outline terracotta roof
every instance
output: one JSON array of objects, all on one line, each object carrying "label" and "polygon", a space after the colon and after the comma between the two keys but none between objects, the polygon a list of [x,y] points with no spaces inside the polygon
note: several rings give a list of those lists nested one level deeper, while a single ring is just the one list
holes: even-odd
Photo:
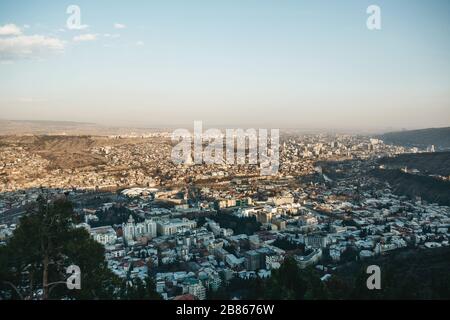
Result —
[{"label": "terracotta roof", "polygon": [[194,295],[190,294],[186,294],[178,296],[177,296],[173,299],[178,301],[181,300],[197,300],[197,299]]}]

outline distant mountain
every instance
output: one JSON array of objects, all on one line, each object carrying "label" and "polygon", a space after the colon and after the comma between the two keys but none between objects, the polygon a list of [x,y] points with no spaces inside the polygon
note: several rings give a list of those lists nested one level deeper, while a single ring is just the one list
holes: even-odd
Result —
[{"label": "distant mountain", "polygon": [[33,120],[8,120],[0,119],[0,136],[19,135],[115,135],[138,134],[145,134],[149,132],[163,131],[161,129],[143,128],[134,128],[106,126],[100,125],[94,123],[67,121]]},{"label": "distant mountain", "polygon": [[8,123],[31,124],[29,125],[58,126],[77,126],[92,125],[96,125],[93,123],[82,122],[68,121],[63,121],[43,120],[0,120],[1,121]]},{"label": "distant mountain", "polygon": [[96,125],[91,123],[87,123],[68,121],[58,121],[36,120],[0,120],[0,135],[29,134],[75,134],[79,132],[83,132],[94,129]]},{"label": "distant mountain", "polygon": [[450,149],[450,127],[446,127],[444,128],[433,128],[427,129],[406,131],[385,133],[385,134],[379,136],[378,138],[388,143],[410,147],[414,147],[425,148],[433,144],[437,149],[443,150]]}]

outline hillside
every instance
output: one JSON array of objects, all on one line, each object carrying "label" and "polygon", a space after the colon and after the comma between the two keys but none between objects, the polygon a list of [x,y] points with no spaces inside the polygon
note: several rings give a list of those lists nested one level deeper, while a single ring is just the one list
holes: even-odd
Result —
[{"label": "hillside", "polygon": [[441,150],[450,150],[450,127],[446,127],[444,128],[434,128],[418,130],[395,132],[386,133],[377,137],[388,143],[410,147],[414,147],[425,148],[431,145],[435,145],[435,147]]},{"label": "hillside", "polygon": [[[401,299],[406,300],[415,299],[422,300],[439,299],[450,300],[450,277],[448,271],[450,267],[450,247],[433,249],[415,249],[398,251],[386,256],[376,257],[366,261],[353,262],[338,268],[337,277],[327,284],[331,292],[334,299],[360,299],[364,300],[380,299],[384,300]],[[382,290],[368,291],[365,285],[367,277],[366,269],[370,265],[378,265],[381,269],[381,284]]]},{"label": "hillside", "polygon": [[428,153],[406,154],[399,155],[395,157],[391,158],[384,158],[379,160],[379,163],[384,165],[390,168],[402,168],[415,169],[419,170],[421,174],[433,175],[450,176],[450,152],[438,152],[434,153]]}]

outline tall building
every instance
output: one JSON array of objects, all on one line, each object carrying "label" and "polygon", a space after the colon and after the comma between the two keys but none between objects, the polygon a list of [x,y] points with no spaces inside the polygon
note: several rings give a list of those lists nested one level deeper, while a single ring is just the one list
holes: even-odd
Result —
[{"label": "tall building", "polygon": [[258,252],[254,250],[250,250],[252,251],[248,251],[244,254],[246,265],[246,269],[249,271],[255,271],[261,269],[262,269],[262,264],[261,254]]},{"label": "tall building", "polygon": [[131,215],[130,215],[129,219],[127,223],[122,225],[122,228],[124,237],[126,241],[132,240],[138,237],[146,237],[153,238],[157,236],[157,226],[155,222],[151,219],[147,219],[143,222],[139,223],[135,223],[135,221]]},{"label": "tall building", "polygon": [[122,224],[123,235],[126,240],[131,240],[135,238],[135,221],[131,215],[130,214],[128,222],[126,224]]}]

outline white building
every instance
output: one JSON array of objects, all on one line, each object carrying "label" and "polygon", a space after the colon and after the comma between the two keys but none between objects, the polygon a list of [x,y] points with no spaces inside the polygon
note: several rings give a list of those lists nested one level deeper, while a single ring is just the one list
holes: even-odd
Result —
[{"label": "white building", "polygon": [[127,223],[122,225],[123,233],[125,240],[129,241],[134,239],[138,237],[146,237],[153,238],[157,236],[157,226],[155,222],[151,219],[147,219],[143,222],[139,223],[135,223],[135,221],[131,215],[130,215],[129,219]]},{"label": "white building", "polygon": [[200,283],[196,283],[198,284],[193,284],[188,286],[188,293],[193,295],[199,299],[200,300],[205,300],[206,296],[206,290],[204,286]]},{"label": "white building", "polygon": [[329,252],[331,259],[335,262],[336,262],[340,261],[341,255],[341,254],[340,250],[332,248],[332,250],[331,248]]},{"label": "white building", "polygon": [[194,221],[183,218],[184,219],[180,219],[162,220],[157,222],[157,233],[162,236],[167,235],[171,235],[197,228],[196,227],[196,222]]},{"label": "white building", "polygon": [[322,250],[320,249],[314,249],[309,255],[305,256],[295,256],[295,259],[300,268],[303,269],[307,267],[315,264],[318,263],[322,256]]},{"label": "white building", "polygon": [[90,233],[93,238],[98,242],[104,245],[112,244],[116,241],[117,237],[116,233],[112,227],[110,226],[104,226],[102,227],[94,228],[90,229]]}]

